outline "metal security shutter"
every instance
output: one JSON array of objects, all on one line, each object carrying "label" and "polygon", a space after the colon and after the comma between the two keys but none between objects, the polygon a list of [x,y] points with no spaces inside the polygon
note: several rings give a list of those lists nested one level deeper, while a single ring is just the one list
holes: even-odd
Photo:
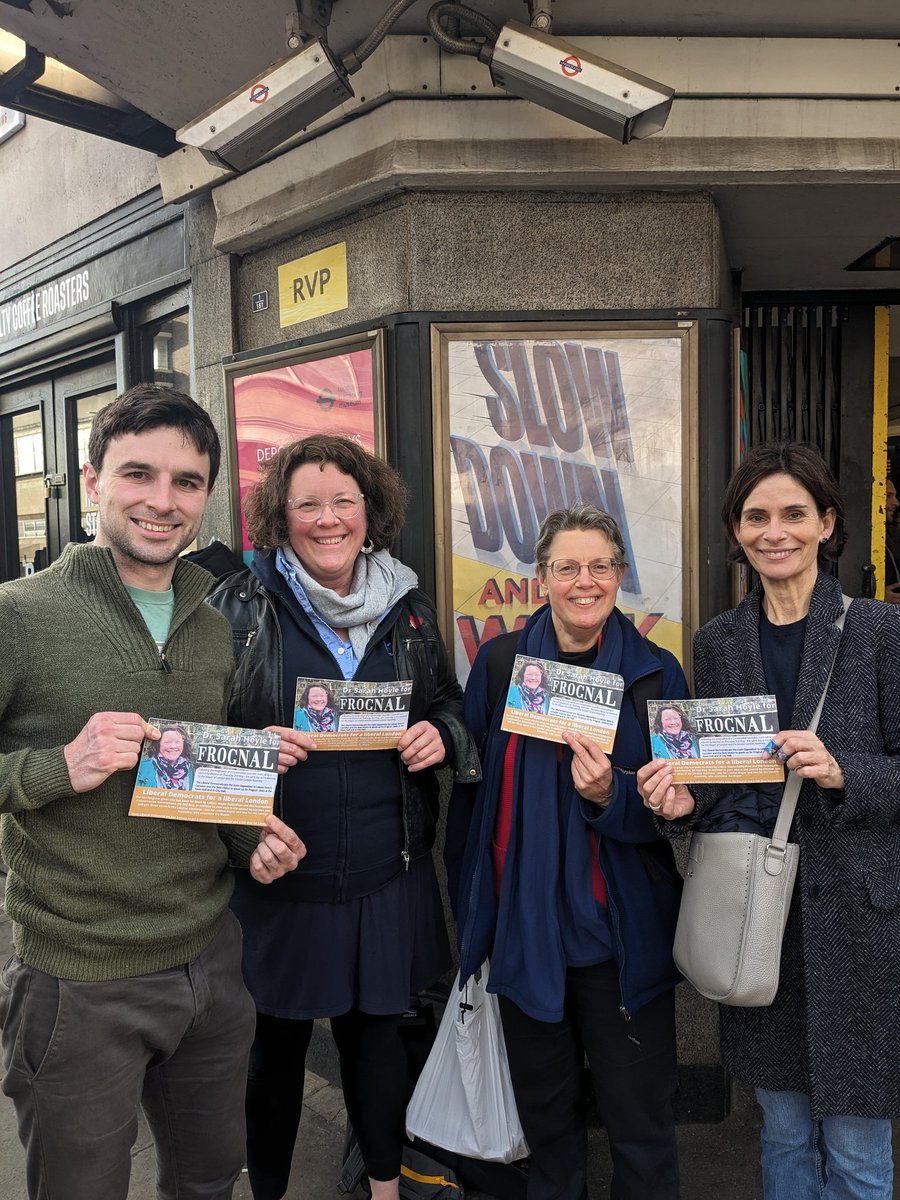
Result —
[{"label": "metal security shutter", "polygon": [[746,356],[746,393],[744,399],[745,437],[750,446],[767,440],[798,440],[811,442],[820,448],[835,474],[840,477],[841,455],[841,398],[842,334],[848,306],[834,303],[747,303],[743,313],[742,347]]}]

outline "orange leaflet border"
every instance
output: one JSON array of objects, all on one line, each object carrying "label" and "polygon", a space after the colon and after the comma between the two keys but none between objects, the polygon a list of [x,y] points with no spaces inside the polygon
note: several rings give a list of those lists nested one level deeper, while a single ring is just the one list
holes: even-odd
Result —
[{"label": "orange leaflet border", "polygon": [[567,718],[557,718],[547,714],[533,713],[511,708],[505,708],[500,728],[505,731],[559,743],[564,743],[563,732],[574,732],[585,736],[593,741],[607,754],[613,749],[616,729],[608,729],[598,725],[577,721]]},{"label": "orange leaflet border", "polygon": [[670,759],[665,760],[672,767],[674,781],[680,783],[784,782],[784,769],[781,763],[768,757],[740,758]]},{"label": "orange leaflet border", "polygon": [[152,788],[137,785],[134,791],[129,809],[129,816],[211,823],[263,826],[267,817],[273,812],[273,797],[232,793],[225,794],[202,791],[183,791]]}]

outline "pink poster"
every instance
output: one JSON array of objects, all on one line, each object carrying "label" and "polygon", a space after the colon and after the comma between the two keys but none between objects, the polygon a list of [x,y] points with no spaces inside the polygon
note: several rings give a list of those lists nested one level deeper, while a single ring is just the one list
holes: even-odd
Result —
[{"label": "pink poster", "polygon": [[282,445],[315,433],[335,434],[352,438],[374,452],[376,447],[374,404],[374,352],[372,347],[232,377],[242,538],[242,550],[251,551],[243,514],[243,498],[258,479],[260,467],[274,456]]}]

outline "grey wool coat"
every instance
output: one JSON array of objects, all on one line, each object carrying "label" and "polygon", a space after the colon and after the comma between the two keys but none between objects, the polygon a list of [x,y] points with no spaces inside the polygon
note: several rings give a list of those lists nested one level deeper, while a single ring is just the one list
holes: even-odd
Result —
[{"label": "grey wool coat", "polygon": [[[814,1116],[853,1115],[870,1118],[900,1118],[900,662],[900,608],[873,600],[853,600],[841,636],[833,624],[842,607],[838,582],[820,572],[812,594],[791,728],[806,728],[821,694],[838,641],[840,645],[817,733],[844,773],[845,789],[825,792],[810,780],[803,783],[791,836],[800,846],[799,870],[783,946],[779,992],[768,1008],[720,1008],[721,1054],[727,1070],[756,1087],[809,1094]],[[740,605],[709,622],[697,634],[694,645],[695,687],[700,697],[767,693],[759,643],[759,611],[762,593],[759,585]],[[698,808],[690,824],[717,828],[717,814],[735,810],[734,787],[694,787]],[[756,787],[764,827],[781,791]],[[737,810],[746,812],[747,795],[737,798]]]}]

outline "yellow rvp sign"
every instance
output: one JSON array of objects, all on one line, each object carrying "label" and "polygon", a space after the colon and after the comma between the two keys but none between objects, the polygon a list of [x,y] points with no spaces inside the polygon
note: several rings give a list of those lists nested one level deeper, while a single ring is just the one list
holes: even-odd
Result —
[{"label": "yellow rvp sign", "polygon": [[347,273],[346,242],[341,242],[278,267],[280,326],[284,327],[300,323],[321,315],[345,309],[349,306]]}]

